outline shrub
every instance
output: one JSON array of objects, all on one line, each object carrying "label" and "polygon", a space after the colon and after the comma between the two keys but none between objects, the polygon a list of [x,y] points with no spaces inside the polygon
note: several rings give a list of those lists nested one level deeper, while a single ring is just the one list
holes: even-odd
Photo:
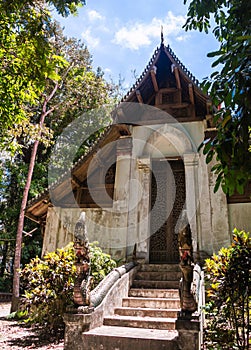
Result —
[{"label": "shrub", "polygon": [[100,247],[98,247],[98,242],[92,242],[94,243],[90,243],[90,247],[91,269],[91,274],[93,277],[93,282],[92,289],[94,289],[105,276],[109,274],[117,265],[115,261],[113,260],[109,254],[104,253]]},{"label": "shrub", "polygon": [[233,239],[231,247],[226,248],[222,248],[217,255],[213,255],[211,259],[206,259],[206,278],[209,284],[207,291],[208,301],[205,308],[207,320],[206,337],[206,341],[207,349],[249,349],[251,297],[250,299],[251,274],[251,237],[249,232],[233,230]]},{"label": "shrub", "polygon": [[[76,277],[76,269],[74,265],[75,259],[75,253],[72,242],[69,245],[62,249],[58,249],[54,252],[46,254],[43,259],[37,257],[31,260],[21,272],[21,279],[24,292],[24,297],[21,304],[21,310],[28,310],[28,315],[27,322],[40,324],[51,329],[63,328],[63,315],[66,311],[66,307],[73,304],[73,291],[74,281]],[[91,270],[91,274],[94,278],[94,283],[93,288],[117,265],[108,254],[102,252],[101,248],[97,246],[97,242],[90,244]]]},{"label": "shrub", "polygon": [[22,307],[28,310],[29,317],[27,321],[34,323],[43,324],[52,328],[60,327],[63,323],[63,315],[66,309],[66,306],[72,303],[72,297],[74,281],[76,276],[76,270],[74,266],[75,255],[74,252],[73,244],[70,244],[63,249],[59,249],[44,256],[43,260],[37,257],[31,260],[31,262],[25,266],[21,273],[22,286],[24,290],[24,298],[22,301]]}]

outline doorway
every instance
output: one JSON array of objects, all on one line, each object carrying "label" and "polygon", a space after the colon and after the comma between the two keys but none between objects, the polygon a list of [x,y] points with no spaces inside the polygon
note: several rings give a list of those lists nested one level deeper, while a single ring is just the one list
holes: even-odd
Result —
[{"label": "doorway", "polygon": [[152,164],[151,191],[151,204],[150,231],[151,229],[149,260],[150,263],[179,263],[178,240],[178,235],[175,229],[178,219],[184,207],[186,197],[185,184],[185,173],[183,159],[153,159]]}]

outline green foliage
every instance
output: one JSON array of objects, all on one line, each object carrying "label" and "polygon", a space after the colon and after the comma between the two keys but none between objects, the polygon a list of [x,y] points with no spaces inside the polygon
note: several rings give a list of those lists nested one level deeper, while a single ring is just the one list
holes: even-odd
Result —
[{"label": "green foliage", "polygon": [[21,276],[22,286],[24,290],[24,294],[23,307],[27,309],[29,314],[28,321],[46,325],[44,327],[57,328],[63,324],[63,316],[67,305],[71,304],[74,281],[76,274],[76,270],[74,266],[74,262],[75,258],[74,254],[73,243],[62,249],[57,249],[56,252],[49,253],[45,255],[43,260],[39,259],[38,257],[31,260],[21,272]]},{"label": "green foliage", "polygon": [[58,74],[58,69],[66,62],[56,53],[55,53],[51,44],[51,38],[53,34],[53,26],[50,13],[46,6],[53,5],[60,14],[64,16],[77,13],[77,6],[86,4],[84,0],[54,0],[42,1],[17,0],[13,1],[1,1],[0,6],[0,111],[1,124],[0,137],[0,148],[8,149],[9,151],[14,152],[18,146],[15,141],[15,134],[12,130],[14,126],[20,126],[24,129],[26,124],[32,129],[32,123],[29,123],[30,115],[27,106],[34,106],[44,90],[45,83],[48,78],[55,81],[59,81],[61,77]]},{"label": "green foliage", "polygon": [[[52,145],[65,127],[83,112],[81,127],[86,130],[90,124],[92,129],[96,130],[107,121],[107,116],[86,112],[108,103],[110,87],[104,80],[100,71],[96,72],[92,71],[90,54],[83,42],[72,38],[68,38],[63,35],[62,30],[56,23],[50,22],[46,36],[50,38],[50,54],[46,58],[45,64],[53,68],[57,62],[57,77],[46,73],[44,77],[40,79],[40,90],[37,90],[36,97],[33,101],[29,100],[29,104],[26,99],[20,104],[20,108],[24,108],[27,119],[13,125],[6,111],[1,117],[1,101],[0,105],[0,117],[3,124],[1,124],[4,138],[8,146],[14,143],[21,153],[15,153],[12,158],[6,153],[6,159],[1,161],[0,192],[1,201],[0,206],[0,225],[1,237],[11,240],[5,253],[6,258],[13,255],[15,244],[13,240],[16,236],[18,219],[23,192],[26,182],[32,149],[35,140],[39,140],[40,144],[38,148],[29,194],[29,200],[44,191],[48,186],[48,176],[47,172],[50,159]],[[42,237],[39,229],[30,236],[24,236],[22,250],[22,265],[26,264],[32,258],[41,253]],[[28,232],[34,229],[37,225],[29,220],[25,220],[24,231]],[[72,165],[72,158],[70,164],[65,157],[61,155],[58,164],[68,168]],[[1,74],[6,77],[5,73],[0,70],[0,98],[2,90],[5,99],[10,97],[1,88]],[[47,113],[42,130],[39,124],[41,113]],[[84,151],[88,148],[93,140],[84,143]],[[5,117],[9,124],[5,129],[4,124]],[[15,119],[19,112],[14,111]],[[14,41],[11,45],[13,50],[15,46]],[[35,62],[34,67],[29,63],[30,68],[35,69]],[[92,138],[98,137],[98,132]],[[68,147],[69,139],[65,141]],[[14,106],[12,101],[9,105]],[[16,94],[19,95],[19,89]],[[55,171],[55,180],[57,179]],[[18,100],[16,95],[15,100]]]},{"label": "green foliage", "polygon": [[236,228],[233,232],[233,241],[231,246],[227,248],[222,248],[217,255],[213,255],[211,259],[206,259],[206,278],[208,282],[207,294],[208,300],[205,308],[207,319],[206,339],[207,349],[248,349],[249,345],[251,305],[251,234],[244,231],[238,231]]},{"label": "green foliage", "polygon": [[92,242],[94,243],[90,243],[90,247],[91,267],[91,275],[93,276],[94,282],[92,288],[94,289],[106,275],[107,275],[117,266],[116,262],[112,259],[110,255],[106,253],[105,254],[99,246],[98,248],[98,242]]},{"label": "green foliage", "polygon": [[[185,25],[186,30],[193,29],[208,32],[212,23],[214,23],[214,27],[212,31],[219,44],[219,49],[207,55],[216,59],[211,67],[217,68],[203,84],[205,91],[209,93],[212,98],[214,105],[219,108],[214,114],[214,119],[217,129],[217,133],[216,137],[208,141],[204,148],[204,152],[207,156],[207,161],[210,162],[213,156],[216,156],[217,164],[212,169],[217,175],[215,190],[221,185],[223,190],[226,194],[232,195],[236,191],[242,194],[247,183],[251,178],[251,157],[250,148],[251,126],[251,21],[250,12],[251,14],[251,2],[244,0],[191,0],[189,4],[187,21]],[[184,4],[189,1],[184,0]]]},{"label": "green foliage", "polygon": [[[85,0],[48,0],[46,1],[47,5],[53,5],[57,12],[61,15],[65,17],[66,17],[70,14],[77,14],[77,7],[79,7],[86,4]],[[39,6],[39,2],[35,0],[15,0],[10,2],[8,1],[2,1],[2,6],[5,11],[9,14],[14,14],[12,13],[24,11],[30,8],[30,7],[35,8]]]},{"label": "green foliage", "polygon": [[1,24],[0,39],[1,46],[0,55],[0,113],[2,126],[0,136],[1,146],[12,151],[16,148],[14,140],[10,140],[7,132],[15,125],[29,121],[29,116],[24,105],[35,103],[39,93],[43,90],[43,86],[47,77],[55,71],[57,64],[56,58],[53,63],[49,64],[48,59],[52,54],[50,46],[47,41],[48,35],[44,28],[48,24],[50,19],[47,11],[41,7],[32,6],[28,6],[27,3],[23,6],[6,7],[6,2],[0,3],[0,26]]},{"label": "green foliage", "polygon": [[66,17],[70,14],[72,14],[76,15],[78,7],[80,7],[86,4],[86,1],[84,0],[49,0],[48,3],[53,5],[56,9],[58,13],[65,17]]},{"label": "green foliage", "polygon": [[[76,277],[76,269],[74,265],[75,259],[75,252],[73,247],[73,243],[71,243],[63,249],[58,249],[54,252],[46,254],[43,259],[35,258],[21,271],[21,279],[24,292],[21,309],[28,312],[27,322],[36,323],[52,329],[56,329],[63,326],[63,315],[66,311],[66,307],[73,304],[73,291],[74,281]],[[91,274],[94,279],[93,289],[113,268],[117,267],[115,263],[110,256],[102,251],[96,241],[90,245],[91,269]]]},{"label": "green foliage", "polygon": [[[8,276],[11,280],[12,268],[12,259],[14,255],[15,247],[15,240],[18,220],[23,189],[25,185],[25,180],[27,175],[28,167],[19,154],[15,159],[15,161],[7,160],[3,163],[4,174],[0,179],[0,194],[1,198],[0,207],[0,253],[3,258],[0,267],[0,276],[4,276],[8,265]],[[21,263],[23,266],[36,256],[41,254],[42,238],[40,228],[37,228],[37,230],[32,233],[32,236],[28,235],[24,235],[22,243],[22,254]],[[42,167],[40,163],[35,163],[34,180],[32,183],[31,192],[32,195],[37,195],[46,185],[46,169]],[[27,220],[23,231],[29,232],[37,227],[37,224]]]}]

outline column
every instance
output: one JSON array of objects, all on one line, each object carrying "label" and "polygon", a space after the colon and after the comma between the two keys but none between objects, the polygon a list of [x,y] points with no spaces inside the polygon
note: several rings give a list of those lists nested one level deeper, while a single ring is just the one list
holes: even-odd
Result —
[{"label": "column", "polygon": [[137,234],[138,239],[137,252],[139,258],[144,258],[146,262],[149,262],[149,256],[150,234],[150,193],[151,177],[150,158],[142,158],[137,160],[137,164],[139,177],[138,180],[141,185],[140,188],[141,190],[139,194],[138,209],[137,208],[138,214],[138,236]]},{"label": "column", "polygon": [[199,214],[199,199],[198,176],[198,163],[199,155],[196,153],[189,153],[184,155],[185,178],[186,184],[186,208],[188,220],[189,221],[192,233],[193,247],[194,256],[195,262],[199,257],[199,252],[201,232],[201,226]]},{"label": "column", "polygon": [[65,329],[64,342],[64,350],[82,350],[84,345],[83,344],[83,338],[82,340],[83,332],[89,332],[92,319],[92,314],[72,313],[68,313],[64,314]]},{"label": "column", "polygon": [[131,160],[132,148],[132,138],[128,136],[124,136],[117,140],[116,161],[116,170],[114,192],[113,217],[114,221],[114,225],[113,229],[114,233],[111,238],[111,246],[116,248],[118,250],[124,250],[123,254],[126,258],[126,253],[128,241],[127,237],[128,233],[128,220],[130,189]]}]

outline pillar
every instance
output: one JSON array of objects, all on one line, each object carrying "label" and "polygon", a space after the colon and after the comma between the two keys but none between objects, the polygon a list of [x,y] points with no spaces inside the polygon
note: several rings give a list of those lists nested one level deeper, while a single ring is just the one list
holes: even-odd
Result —
[{"label": "pillar", "polygon": [[138,230],[137,238],[138,236],[137,255],[140,258],[144,258],[146,262],[149,262],[149,255],[150,233],[150,193],[151,177],[150,158],[142,158],[137,160],[138,176],[138,180],[141,185],[140,189],[138,205],[138,216],[137,220],[138,224]]},{"label": "pillar", "polygon": [[131,165],[132,143],[132,138],[128,136],[124,136],[117,140],[116,161],[116,169],[115,182],[114,195],[113,214],[115,217],[115,228],[116,234],[112,239],[116,241],[111,242],[111,247],[117,247],[117,250],[125,250],[121,255],[127,256],[129,247],[127,247],[129,243],[128,240],[128,224],[129,202],[130,187]]},{"label": "pillar", "polygon": [[183,349],[196,350],[200,350],[201,348],[201,340],[200,323],[200,319],[198,318],[186,319],[178,318],[176,321],[176,329],[178,332],[178,345],[179,349]]},{"label": "pillar", "polygon": [[184,155],[185,178],[186,186],[186,208],[188,220],[191,228],[192,233],[193,247],[193,252],[195,261],[199,259],[199,253],[201,230],[201,226],[199,212],[199,197],[198,174],[198,161],[199,157],[197,153],[188,153]]},{"label": "pillar", "polygon": [[79,313],[66,313],[64,316],[65,327],[64,346],[64,350],[83,350],[83,341],[82,336],[83,332],[86,332],[90,330],[90,326],[92,318],[92,313],[85,314]]}]

